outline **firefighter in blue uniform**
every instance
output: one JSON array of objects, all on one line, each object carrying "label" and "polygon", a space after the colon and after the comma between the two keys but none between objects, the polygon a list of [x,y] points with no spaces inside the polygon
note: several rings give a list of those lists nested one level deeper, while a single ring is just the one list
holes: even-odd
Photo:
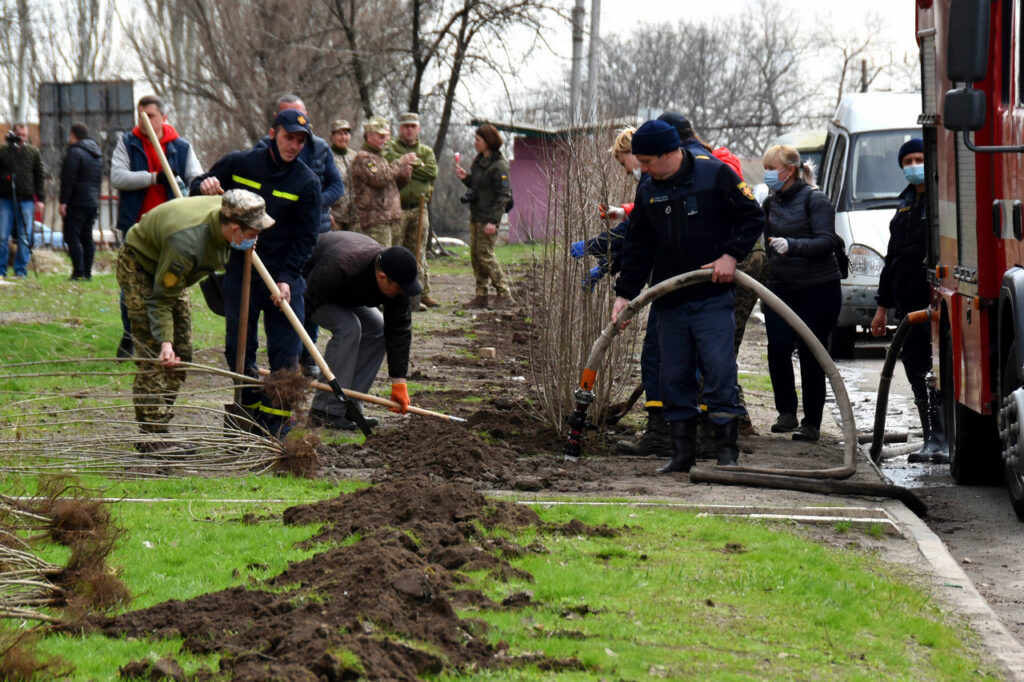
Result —
[{"label": "firefighter in blue uniform", "polygon": [[[294,109],[285,109],[276,115],[272,124],[270,144],[265,147],[229,153],[214,164],[210,171],[193,181],[192,192],[213,195],[232,189],[247,189],[265,198],[267,215],[274,219],[277,233],[264,235],[256,244],[256,252],[281,290],[282,296],[301,320],[303,314],[305,282],[301,273],[314,248],[319,230],[322,203],[319,179],[297,158],[311,133],[306,116]],[[255,275],[252,279],[245,356],[245,373],[256,378],[257,323],[262,312],[268,347],[267,351],[271,371],[296,369],[302,343],[299,337],[262,280]],[[225,358],[233,369],[236,355],[244,253],[233,252],[227,264],[223,288],[226,323]],[[247,389],[242,395],[242,406],[250,410],[256,420],[272,433],[283,437],[290,428],[291,413],[271,406],[266,396],[255,389]]]},{"label": "firefighter in blue uniform", "polygon": [[738,462],[737,418],[746,413],[738,401],[736,360],[733,348],[735,299],[732,282],[737,262],[745,258],[764,229],[764,216],[751,191],[725,164],[696,155],[681,147],[677,129],[662,120],[645,122],[632,136],[632,152],[651,181],[639,185],[622,252],[622,270],[616,282],[612,318],[615,322],[630,300],[639,294],[649,277],[652,285],[698,268],[711,269],[713,279],[664,295],[653,304],[658,316],[658,340],[661,353],[660,390],[672,441],[673,457],[660,471],[664,473],[689,471],[696,460],[699,410],[697,375],[698,366],[704,376],[704,396],[715,439],[715,454],[719,465],[734,465]]},{"label": "firefighter in blue uniform", "polygon": [[[925,264],[928,229],[926,209],[923,142],[920,138],[912,138],[902,145],[898,153],[898,163],[909,183],[900,195],[898,208],[890,223],[890,237],[876,297],[878,307],[871,324],[871,333],[876,336],[885,335],[888,310],[895,307],[898,317],[929,307],[931,300],[931,292],[926,276]],[[924,443],[921,449],[909,455],[909,462],[949,463],[940,396],[933,386],[928,386],[927,376],[932,365],[930,324],[920,324],[911,326],[900,352],[900,357],[913,392],[924,435]]]}]

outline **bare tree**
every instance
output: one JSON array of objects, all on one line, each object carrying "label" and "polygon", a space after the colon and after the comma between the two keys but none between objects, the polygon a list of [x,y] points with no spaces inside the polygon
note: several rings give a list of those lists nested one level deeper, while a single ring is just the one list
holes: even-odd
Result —
[{"label": "bare tree", "polygon": [[38,43],[40,79],[45,80],[65,80],[80,81],[104,79],[118,72],[118,52],[114,35],[115,19],[114,3],[110,0],[72,0],[62,4],[40,4],[40,27]]},{"label": "bare tree", "polygon": [[0,68],[6,88],[6,115],[13,122],[26,120],[29,108],[30,90],[35,83],[36,49],[35,16],[32,3],[27,0],[4,0],[1,12],[6,32],[5,39],[0,42]]}]

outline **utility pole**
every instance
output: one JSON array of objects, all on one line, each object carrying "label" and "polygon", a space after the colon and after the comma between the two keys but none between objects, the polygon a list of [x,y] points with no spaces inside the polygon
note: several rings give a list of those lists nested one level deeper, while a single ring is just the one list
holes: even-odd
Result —
[{"label": "utility pole", "polygon": [[590,39],[588,61],[588,76],[585,101],[585,119],[590,120],[597,119],[597,85],[600,74],[600,16],[601,0],[592,0],[591,8]]},{"label": "utility pole", "polygon": [[585,0],[575,0],[572,16],[572,58],[570,88],[570,124],[577,124],[580,120],[580,106],[582,74],[584,26],[585,10]]}]

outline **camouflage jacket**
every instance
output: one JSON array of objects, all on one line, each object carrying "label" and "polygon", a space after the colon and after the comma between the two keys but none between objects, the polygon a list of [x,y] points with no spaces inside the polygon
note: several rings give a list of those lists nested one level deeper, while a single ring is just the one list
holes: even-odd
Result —
[{"label": "camouflage jacket", "polygon": [[220,220],[221,196],[197,196],[166,202],[146,213],[127,233],[125,244],[131,250],[142,269],[153,276],[152,296],[146,299],[146,309],[152,336],[159,343],[173,340],[172,307],[188,287],[215,271],[223,269],[231,251],[228,243],[222,233]]},{"label": "camouflage jacket", "polygon": [[358,214],[360,229],[364,229],[378,225],[399,222],[402,216],[398,190],[410,179],[408,173],[403,173],[403,165],[397,161],[387,162],[378,150],[364,144],[353,160],[350,168],[353,190],[353,198]]},{"label": "camouflage jacket", "polygon": [[414,204],[418,205],[420,196],[425,196],[429,201],[432,191],[432,185],[438,174],[438,167],[434,152],[430,146],[418,141],[412,145],[407,145],[399,138],[392,138],[384,148],[383,155],[389,162],[411,152],[418,156],[418,165],[413,167],[410,180],[401,190],[400,195],[401,202],[407,205]]},{"label": "camouflage jacket", "polygon": [[352,225],[355,221],[355,206],[352,200],[351,166],[355,153],[350,149],[340,150],[332,145],[332,152],[335,165],[343,180],[346,190],[338,200],[331,204],[330,210],[338,228],[344,225]]}]

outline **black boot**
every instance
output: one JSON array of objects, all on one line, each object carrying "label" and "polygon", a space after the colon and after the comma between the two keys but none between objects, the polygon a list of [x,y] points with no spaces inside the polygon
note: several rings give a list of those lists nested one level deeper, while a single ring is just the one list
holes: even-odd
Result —
[{"label": "black boot", "polygon": [[908,456],[908,463],[932,462],[938,464],[949,464],[948,446],[945,435],[942,412],[936,394],[930,394],[931,400],[915,401],[921,420],[924,442],[921,448]]},{"label": "black boot", "polygon": [[738,431],[738,421],[734,419],[724,424],[720,424],[712,423],[715,435],[717,463],[720,466],[736,466],[738,463],[739,452],[737,443]]},{"label": "black boot", "polygon": [[675,421],[668,424],[671,437],[673,455],[670,461],[658,470],[659,473],[689,472],[696,462],[697,442],[697,418],[692,418],[687,420]]},{"label": "black boot", "polygon": [[131,358],[134,350],[133,338],[130,335],[126,334],[122,336],[116,351],[116,357],[122,359]]},{"label": "black boot", "polygon": [[647,429],[639,438],[622,440],[616,442],[616,447],[619,453],[624,455],[635,456],[666,455],[672,452],[672,443],[668,425],[665,421],[662,412],[658,410],[649,412]]}]

